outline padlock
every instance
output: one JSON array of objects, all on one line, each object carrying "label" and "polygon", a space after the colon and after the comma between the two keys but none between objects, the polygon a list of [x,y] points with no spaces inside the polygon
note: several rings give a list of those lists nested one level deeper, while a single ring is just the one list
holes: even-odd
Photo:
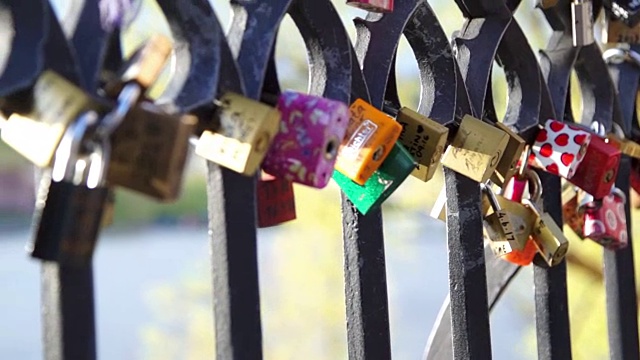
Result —
[{"label": "padlock", "polygon": [[392,150],[402,131],[402,126],[392,118],[361,99],[357,99],[350,107],[350,117],[348,129],[338,151],[338,155],[335,165],[335,170],[360,185],[364,185],[371,176],[381,165]]},{"label": "padlock", "polygon": [[576,126],[570,125],[551,119],[549,119],[538,133],[535,141],[531,148],[531,155],[529,159],[529,164],[553,174],[569,179],[573,176],[577,168],[583,160],[592,137],[591,133]]},{"label": "padlock", "polygon": [[625,248],[628,244],[627,223],[626,215],[625,211],[626,197],[622,191],[617,188],[613,188],[610,194],[604,197],[599,206],[586,206],[584,213],[584,236],[589,238],[610,250],[616,250]]},{"label": "padlock", "polygon": [[489,185],[482,183],[481,190],[484,195],[483,200],[486,199],[492,211],[483,212],[483,233],[488,240],[493,252],[497,256],[502,256],[512,251],[518,244],[512,224],[510,214],[503,210],[496,196]]},{"label": "padlock", "polygon": [[524,151],[526,143],[525,140],[513,131],[507,126],[501,123],[496,123],[496,127],[506,133],[509,137],[509,139],[503,155],[491,177],[491,181],[498,186],[502,186],[508,183],[509,179],[516,174],[518,167],[518,162],[521,158]]},{"label": "padlock", "polygon": [[[599,136],[593,135],[589,143],[583,160],[578,166],[574,175],[568,180],[596,198],[600,199],[609,194],[615,182],[621,158],[621,153],[619,149],[608,143]],[[602,136],[605,133],[601,132]]]},{"label": "padlock", "polygon": [[584,239],[583,228],[584,230],[584,215],[579,209],[578,199],[579,199],[578,193],[584,191],[578,189],[568,182],[564,184],[561,197],[562,201],[563,223],[571,228],[579,238]]},{"label": "padlock", "polygon": [[629,139],[625,138],[624,133],[618,124],[613,124],[614,132],[607,135],[606,142],[619,149],[621,153],[626,155],[635,159],[640,159],[640,144],[637,143]]},{"label": "padlock", "polygon": [[155,83],[165,66],[172,52],[172,44],[169,38],[160,34],[154,34],[139,47],[136,50],[125,63],[120,72],[107,81],[104,87],[105,96],[116,98],[122,91],[123,87],[128,84],[134,84],[139,87],[140,94]]},{"label": "padlock", "polygon": [[593,23],[593,11],[592,7],[593,5],[591,0],[574,0],[571,4],[572,20],[573,24],[572,25],[573,45],[576,47],[588,46],[594,42]]},{"label": "padlock", "polygon": [[328,183],[333,172],[338,149],[345,135],[349,121],[349,114],[348,107],[342,102],[292,91],[285,91],[279,96],[277,108],[282,114],[279,131],[273,140],[273,143],[264,159],[262,166],[263,171],[279,178],[317,188],[324,188]]},{"label": "padlock", "polygon": [[32,90],[31,104],[27,106],[31,111],[24,113],[13,113],[3,125],[1,136],[2,140],[27,159],[39,167],[51,167],[54,154],[62,137],[70,123],[76,120],[80,114],[89,110],[93,110],[99,113],[106,111],[108,107],[97,102],[73,84],[54,72],[46,70],[38,78]]},{"label": "padlock", "polygon": [[607,27],[606,34],[605,38],[606,42],[611,44],[616,43],[636,44],[640,43],[640,25],[636,25],[632,27],[628,27],[625,23],[619,20],[607,19]]},{"label": "padlock", "polygon": [[216,103],[218,107],[216,115],[219,121],[219,130],[205,130],[201,135],[195,147],[195,153],[210,161],[247,176],[251,176],[255,174],[264,158],[271,144],[272,140],[278,131],[281,117],[281,113],[276,109],[260,102],[249,99],[241,95],[229,92],[223,95]]},{"label": "padlock", "polygon": [[536,215],[536,222],[531,236],[537,248],[538,252],[549,266],[554,266],[560,263],[564,258],[567,252],[569,244],[562,230],[548,213],[539,211],[537,205],[529,199],[524,199],[523,204],[533,210]]},{"label": "padlock", "polygon": [[640,1],[636,0],[612,0],[604,2],[610,12],[610,14],[614,17],[619,21],[624,23],[627,27],[633,27],[637,25],[640,21]]},{"label": "padlock", "polygon": [[425,182],[431,179],[434,175],[443,153],[446,143],[449,130],[444,126],[410,109],[404,107],[399,110],[396,120],[402,125],[402,131],[398,140],[410,153],[418,164],[416,168],[412,173],[413,176]]},{"label": "padlock", "polygon": [[97,114],[91,111],[81,115],[78,119],[68,127],[55,153],[53,169],[44,173],[39,186],[33,221],[33,238],[27,249],[33,257],[43,260],[54,261],[73,266],[84,266],[90,263],[102,220],[102,213],[109,191],[103,184],[108,148],[104,148],[101,144],[92,149],[90,155],[83,158],[80,154],[88,128],[97,122]]},{"label": "padlock", "polygon": [[448,148],[446,149],[441,161],[443,165],[478,182],[483,183],[489,179],[500,162],[502,158],[509,140],[509,136],[503,131],[495,127],[481,121],[467,114],[462,120],[453,140]]},{"label": "padlock", "polygon": [[384,13],[388,13],[393,11],[394,4],[394,0],[347,0],[346,4],[356,7],[369,11],[373,12]]},{"label": "padlock", "polygon": [[185,165],[189,148],[189,138],[193,133],[198,119],[191,115],[169,115],[151,103],[143,102],[138,104],[129,111],[120,125],[114,132],[111,138],[112,146],[110,162],[107,175],[107,179],[110,184],[124,187],[136,191],[163,201],[171,201],[176,199],[180,192]]},{"label": "padlock", "polygon": [[537,7],[544,10],[547,9],[549,9],[557,5],[558,1],[559,0],[537,0],[537,2],[536,7]]},{"label": "padlock", "polygon": [[409,175],[414,169],[416,164],[411,155],[400,143],[396,143],[387,158],[382,164],[367,181],[364,185],[359,185],[341,173],[336,170],[334,173],[333,178],[340,187],[347,197],[362,214],[366,215],[370,209],[380,206],[400,185]]},{"label": "padlock", "polygon": [[281,224],[296,219],[296,212],[293,186],[292,182],[263,173],[257,184],[257,219],[259,228],[265,228]]},{"label": "padlock", "polygon": [[[537,248],[531,235],[537,220],[537,216],[532,210],[525,206],[526,212],[521,209],[517,209],[519,216],[511,217],[514,222],[514,230],[517,236],[523,236],[529,233],[527,240],[522,250],[513,249],[511,252],[501,257],[504,260],[520,266],[526,266],[531,264],[537,253]],[[526,168],[511,178],[508,183],[504,186],[501,194],[506,200],[524,205],[522,203],[525,194],[529,189],[530,198],[533,203],[539,203],[542,192],[542,186],[541,181],[537,174],[530,169]],[[528,156],[528,152],[523,154],[525,160]]]}]

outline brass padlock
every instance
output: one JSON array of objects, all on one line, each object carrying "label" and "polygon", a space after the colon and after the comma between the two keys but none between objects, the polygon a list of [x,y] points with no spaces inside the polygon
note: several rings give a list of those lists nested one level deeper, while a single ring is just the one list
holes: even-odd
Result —
[{"label": "brass padlock", "polygon": [[434,175],[445,147],[449,130],[444,126],[410,109],[404,107],[399,110],[396,120],[402,125],[402,130],[398,141],[408,150],[418,164],[416,168],[412,173],[413,176],[425,182],[431,179]]},{"label": "brass padlock", "polygon": [[217,103],[219,107],[217,114],[219,119],[220,126],[217,131],[205,130],[200,137],[195,148],[195,153],[208,160],[242,174],[250,176],[256,173],[274,137],[278,131],[281,115],[277,109],[234,93],[225,93]]},{"label": "brass padlock", "polygon": [[640,43],[640,25],[637,25],[632,28],[628,27],[625,23],[619,20],[607,19],[607,25],[606,36],[603,37],[607,43],[619,43],[636,44]]},{"label": "brass padlock", "polygon": [[441,161],[443,165],[476,181],[482,183],[486,182],[491,176],[502,158],[509,140],[509,136],[503,131],[495,127],[481,121],[467,114],[463,119],[455,136],[452,142],[445,152]]},{"label": "brass padlock", "polygon": [[67,127],[82,113],[88,110],[93,110],[100,113],[108,108],[91,98],[79,88],[61,76],[47,69],[38,78],[32,90],[32,102],[29,113],[12,113],[3,125],[1,136],[2,140],[27,159],[39,167],[51,167],[55,152]]},{"label": "brass padlock", "polygon": [[155,82],[164,68],[173,48],[171,40],[166,36],[158,34],[154,34],[141,45],[129,58],[124,65],[119,73],[104,86],[105,93],[110,97],[117,97],[126,83],[134,83],[143,89],[151,87]]},{"label": "brass padlock", "polygon": [[181,188],[184,169],[189,148],[189,140],[197,124],[197,117],[190,115],[172,115],[164,112],[152,103],[142,102],[130,110],[121,124],[112,135],[112,151],[107,176],[107,180],[110,184],[125,187],[155,198],[162,201],[172,201],[177,199]]},{"label": "brass padlock", "polygon": [[567,252],[569,244],[562,230],[548,213],[539,211],[534,203],[528,199],[524,199],[523,204],[535,212],[536,216],[536,222],[533,231],[531,235],[541,256],[549,266],[554,266],[560,263],[564,258]]},{"label": "brass padlock", "polygon": [[640,159],[640,144],[637,143],[629,139],[625,138],[624,133],[618,124],[613,124],[614,132],[607,135],[607,139],[606,142],[611,144],[616,147],[624,154],[628,156],[636,159]]},{"label": "brass padlock", "polygon": [[496,123],[496,127],[506,133],[509,137],[508,142],[503,155],[496,168],[495,172],[491,177],[491,181],[497,185],[502,186],[508,182],[511,177],[515,175],[518,169],[518,163],[521,158],[525,148],[526,143],[525,140],[505,125],[501,123]]},{"label": "brass padlock", "polygon": [[511,252],[514,246],[520,247],[516,238],[510,216],[501,206],[490,186],[486,184],[481,184],[481,189],[492,211],[484,215],[483,222],[483,230],[486,236],[490,241],[490,245],[493,251],[496,256],[501,256]]}]

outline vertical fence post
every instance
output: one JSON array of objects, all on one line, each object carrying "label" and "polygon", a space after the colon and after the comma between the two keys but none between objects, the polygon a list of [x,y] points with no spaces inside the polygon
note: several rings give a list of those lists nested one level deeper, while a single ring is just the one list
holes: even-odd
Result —
[{"label": "vertical fence post", "polygon": [[[623,154],[616,182],[616,186],[624,192],[628,201],[625,205],[625,213],[627,217],[627,226],[628,244],[627,248],[616,251],[604,250],[604,271],[607,302],[607,314],[610,358],[614,360],[625,359],[639,359],[638,351],[640,347],[638,339],[638,317],[635,274],[633,252],[633,225],[630,201],[630,183],[631,159]],[[619,101],[619,113],[615,114],[619,117],[621,127],[626,134],[630,134],[633,126],[635,107],[636,96],[640,79],[640,72],[635,64],[623,63],[609,67],[613,80],[616,85]],[[634,45],[636,51],[640,50]]]}]

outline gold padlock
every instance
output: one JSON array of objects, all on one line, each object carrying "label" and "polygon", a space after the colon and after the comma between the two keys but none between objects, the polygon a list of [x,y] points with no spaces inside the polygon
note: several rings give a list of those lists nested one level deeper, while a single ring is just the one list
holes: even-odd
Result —
[{"label": "gold padlock", "polygon": [[489,185],[485,184],[481,184],[481,189],[492,210],[485,215],[483,219],[483,230],[486,236],[490,241],[490,245],[493,251],[496,256],[501,256],[511,252],[515,248],[520,247],[513,228],[510,215],[503,209]]},{"label": "gold padlock", "polygon": [[141,45],[129,58],[123,67],[121,72],[108,81],[104,88],[107,95],[111,97],[116,97],[121,91],[124,85],[132,82],[138,84],[141,88],[146,89],[152,86],[156,81],[164,68],[173,48],[171,40],[166,36],[159,34],[154,34]]},{"label": "gold padlock", "polygon": [[450,145],[446,150],[441,161],[443,165],[480,183],[486,182],[491,176],[502,158],[509,140],[509,136],[501,130],[495,127],[481,121],[471,116],[467,115],[462,120],[458,130],[453,140]]},{"label": "gold padlock", "polygon": [[558,1],[559,0],[538,0],[537,5],[537,7],[544,10],[544,9],[548,9],[553,7],[557,5]]},{"label": "gold padlock", "polygon": [[496,127],[504,132],[508,135],[508,142],[503,155],[497,166],[495,171],[491,177],[492,182],[499,186],[502,186],[508,182],[510,178],[516,174],[518,167],[518,162],[522,156],[526,145],[525,140],[505,125],[501,123],[496,123]]},{"label": "gold padlock", "polygon": [[618,148],[624,154],[633,158],[640,159],[640,144],[628,139],[622,137],[616,134],[611,133],[607,135],[607,142]]},{"label": "gold padlock", "polygon": [[636,44],[640,43],[640,25],[636,25],[636,26],[632,28],[628,27],[625,23],[619,20],[607,19],[607,27],[605,39],[607,43],[619,43]]},{"label": "gold padlock", "polygon": [[111,137],[112,143],[112,152],[107,175],[107,181],[111,184],[125,187],[142,193],[163,201],[172,201],[178,197],[189,147],[189,140],[197,124],[197,117],[190,115],[171,115],[164,112],[157,107],[150,103],[142,102],[128,112],[124,120]]},{"label": "gold padlock", "polygon": [[32,104],[28,113],[12,113],[3,125],[1,136],[2,140],[27,159],[39,167],[51,167],[55,152],[67,127],[82,113],[88,110],[93,110],[99,113],[106,111],[108,107],[89,97],[84,91],[54,72],[46,70],[38,78],[33,88]]},{"label": "gold padlock", "polygon": [[277,109],[234,93],[225,93],[217,103],[219,107],[218,112],[219,127],[218,131],[205,130],[200,137],[195,148],[195,153],[204,158],[242,174],[249,176],[255,174],[265,156],[274,137],[278,131],[281,117],[281,113]]},{"label": "gold padlock", "polygon": [[408,150],[418,164],[416,168],[412,173],[413,176],[425,182],[431,179],[434,175],[445,147],[449,130],[444,126],[410,109],[404,107],[399,110],[396,120],[402,125],[402,130],[399,139],[400,143]]},{"label": "gold padlock", "polygon": [[542,257],[549,266],[554,266],[560,263],[564,258],[568,250],[569,243],[562,230],[548,213],[539,211],[531,200],[525,199],[522,203],[536,213],[536,222],[533,231],[531,235],[538,250]]}]

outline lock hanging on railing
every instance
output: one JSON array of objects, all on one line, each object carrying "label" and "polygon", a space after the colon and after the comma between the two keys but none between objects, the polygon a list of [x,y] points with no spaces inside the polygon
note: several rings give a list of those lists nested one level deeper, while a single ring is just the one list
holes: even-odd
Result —
[{"label": "lock hanging on railing", "polygon": [[87,130],[97,122],[97,114],[91,111],[83,114],[67,128],[55,153],[53,170],[45,172],[39,186],[33,220],[33,239],[26,249],[34,257],[42,260],[53,261],[78,266],[86,265],[90,262],[101,225],[102,213],[109,191],[104,185],[105,168],[108,160],[108,147],[100,142],[84,159],[80,156]]},{"label": "lock hanging on railing", "polygon": [[415,168],[416,164],[412,156],[400,143],[396,143],[391,152],[382,164],[367,181],[364,185],[359,185],[338,171],[334,172],[333,178],[340,187],[346,196],[364,216],[372,209],[380,206],[393,193]]},{"label": "lock hanging on railing", "polygon": [[443,165],[480,183],[485,183],[493,174],[502,158],[509,141],[509,136],[503,131],[495,127],[470,116],[466,115],[462,120],[453,140],[446,150],[441,161]]},{"label": "lock hanging on railing", "polygon": [[286,91],[279,95],[277,109],[281,112],[282,118],[279,131],[274,138],[271,146],[262,164],[262,169],[269,174],[279,178],[317,188],[324,188],[328,183],[334,170],[338,149],[345,135],[349,122],[349,114],[348,107],[342,102],[292,91]]},{"label": "lock hanging on railing", "polygon": [[195,153],[208,160],[244,175],[253,176],[259,168],[279,128],[281,113],[276,109],[272,107],[238,94],[229,92],[225,94],[218,100],[214,101],[217,106],[216,115],[219,125],[216,130],[204,130],[199,138],[195,147]]},{"label": "lock hanging on railing", "polygon": [[361,99],[357,99],[350,107],[350,116],[348,129],[338,151],[338,155],[335,165],[335,170],[360,185],[364,185],[367,181],[380,166],[392,150],[402,131],[402,126],[392,118]]},{"label": "lock hanging on railing", "polygon": [[577,168],[583,160],[592,137],[591,133],[572,125],[566,124],[549,118],[545,123],[544,127],[538,132],[535,142],[531,147],[531,155],[529,159],[529,164],[553,174],[569,179],[572,178]]},{"label": "lock hanging on railing", "polygon": [[481,190],[484,195],[483,199],[487,200],[488,204],[492,211],[486,212],[483,218],[483,230],[486,238],[488,238],[491,248],[496,256],[501,256],[511,252],[514,248],[521,248],[515,235],[510,215],[502,207],[490,185],[483,183],[481,186]]},{"label": "lock hanging on railing", "polygon": [[593,135],[587,147],[583,160],[577,167],[575,173],[569,180],[570,182],[592,195],[597,199],[601,199],[610,193],[614,185],[618,170],[621,157],[621,153],[619,149],[605,141],[601,136],[605,136],[606,132],[601,124],[594,122],[592,126],[597,131],[597,135]]},{"label": "lock hanging on railing", "polygon": [[531,236],[537,248],[538,252],[549,266],[554,266],[560,263],[564,258],[567,252],[569,244],[562,230],[548,213],[544,212],[539,209],[540,205],[535,203],[530,199],[524,199],[523,204],[533,210],[536,215],[536,222]]},{"label": "lock hanging on railing", "polygon": [[394,0],[347,0],[346,4],[356,7],[369,11],[373,12],[384,13],[388,13],[393,11],[394,5]]},{"label": "lock hanging on railing", "polygon": [[259,228],[264,228],[278,225],[296,219],[296,211],[293,184],[291,182],[281,178],[277,178],[267,174],[263,173],[257,184],[257,223]]},{"label": "lock hanging on railing", "polygon": [[592,202],[584,207],[584,236],[598,243],[604,247],[611,250],[617,250],[625,248],[628,244],[627,221],[625,209],[626,197],[622,191],[617,188],[613,188],[610,194],[604,197],[601,202],[596,203]]}]

